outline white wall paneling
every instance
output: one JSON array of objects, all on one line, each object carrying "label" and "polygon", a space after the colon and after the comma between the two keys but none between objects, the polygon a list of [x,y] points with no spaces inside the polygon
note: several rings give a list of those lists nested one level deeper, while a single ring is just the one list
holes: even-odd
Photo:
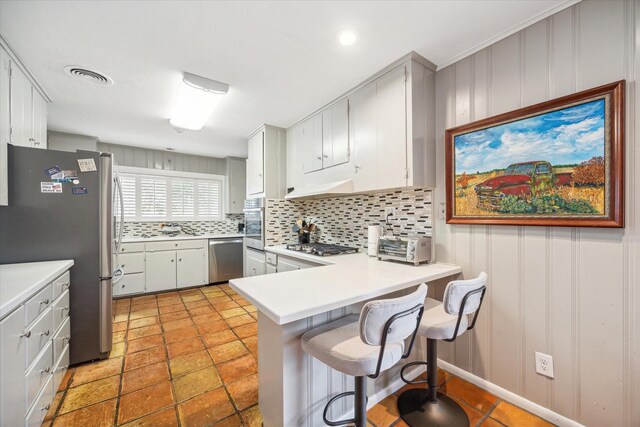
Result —
[{"label": "white wall paneling", "polygon": [[98,145],[98,150],[106,152],[110,152],[114,154],[116,163],[121,166],[126,166],[157,169],[225,175],[226,165],[225,159],[185,154],[167,151],[154,150],[100,142]]},{"label": "white wall paneling", "polygon": [[[639,201],[638,197],[640,154],[636,147],[635,125],[640,109],[635,86],[636,73],[640,66],[640,45],[634,39],[640,25],[640,2],[632,0],[610,1],[592,1],[586,0],[533,25],[438,72],[436,78],[437,185],[434,196],[437,201],[444,200],[444,129],[622,79],[627,79],[626,143],[626,228],[618,230],[577,228],[447,225],[439,218],[435,228],[438,260],[462,265],[465,277],[472,277],[485,269],[490,278],[487,294],[475,331],[439,348],[439,356],[450,363],[562,415],[589,426],[611,425],[640,426],[640,352]],[[556,379],[548,379],[535,373],[534,350],[554,356]]]}]

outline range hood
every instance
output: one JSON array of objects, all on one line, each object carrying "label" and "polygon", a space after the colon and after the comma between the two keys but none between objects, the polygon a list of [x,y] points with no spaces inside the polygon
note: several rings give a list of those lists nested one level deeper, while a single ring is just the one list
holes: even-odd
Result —
[{"label": "range hood", "polygon": [[349,194],[353,192],[353,182],[350,178],[349,180],[338,181],[297,188],[285,196],[285,199],[321,198],[322,197],[332,196]]}]

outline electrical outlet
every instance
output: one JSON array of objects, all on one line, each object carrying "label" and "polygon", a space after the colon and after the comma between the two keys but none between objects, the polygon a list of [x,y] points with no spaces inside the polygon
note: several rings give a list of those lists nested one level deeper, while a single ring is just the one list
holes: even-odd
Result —
[{"label": "electrical outlet", "polygon": [[554,378],[553,359],[551,355],[543,354],[545,353],[535,352],[536,370],[537,373],[546,376],[550,378]]},{"label": "electrical outlet", "polygon": [[393,219],[396,215],[396,208],[394,207],[385,207],[385,218],[389,218],[389,214]]}]

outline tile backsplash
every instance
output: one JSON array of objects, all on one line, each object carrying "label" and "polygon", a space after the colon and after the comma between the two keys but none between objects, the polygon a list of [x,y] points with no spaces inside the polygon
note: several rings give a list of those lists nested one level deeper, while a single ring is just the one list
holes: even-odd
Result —
[{"label": "tile backsplash", "polygon": [[364,194],[323,199],[299,200],[283,200],[267,199],[265,237],[266,245],[280,245],[297,242],[297,234],[290,229],[297,218],[304,218],[318,225],[319,231],[311,235],[311,240],[316,242],[342,244],[362,248],[367,247],[367,230],[370,225],[384,225],[386,207],[396,207],[396,217],[390,221],[393,233],[400,236],[407,236],[414,234],[425,236],[431,236],[432,218],[432,189],[418,188],[371,194]]},{"label": "tile backsplash", "polygon": [[[224,220],[208,221],[171,221],[181,225],[189,227],[193,229],[199,234],[238,234],[238,224],[243,221],[243,214],[227,214]],[[124,237],[158,236],[162,235],[160,225],[170,221],[159,221],[157,222],[125,222],[123,231]]]}]

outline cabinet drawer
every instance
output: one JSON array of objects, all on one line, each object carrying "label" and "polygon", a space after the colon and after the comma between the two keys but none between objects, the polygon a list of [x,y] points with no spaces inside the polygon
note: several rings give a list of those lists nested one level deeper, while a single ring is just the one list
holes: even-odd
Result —
[{"label": "cabinet drawer", "polygon": [[125,274],[135,273],[139,273],[144,272],[144,253],[128,253],[118,255],[118,263],[123,267]]},{"label": "cabinet drawer", "polygon": [[67,370],[69,366],[69,346],[70,345],[66,344],[61,355],[55,364],[53,370],[53,389],[55,393],[62,381]]},{"label": "cabinet drawer", "polygon": [[52,332],[57,330],[58,328],[64,321],[69,315],[69,307],[70,309],[69,300],[69,291],[67,290],[54,302],[52,307],[53,315],[53,327]]},{"label": "cabinet drawer", "polygon": [[52,287],[50,283],[43,289],[25,303],[26,313],[26,321],[25,325],[28,325],[32,322],[43,312],[50,306],[53,301]]},{"label": "cabinet drawer", "polygon": [[53,338],[53,362],[57,361],[64,350],[65,347],[68,346],[70,339],[70,317],[67,317],[64,322],[60,328],[56,333]]},{"label": "cabinet drawer", "polygon": [[136,273],[134,274],[125,274],[121,280],[117,282],[114,286],[113,292],[114,296],[118,296],[141,293],[145,292],[145,273]]},{"label": "cabinet drawer", "polygon": [[143,252],[145,248],[145,243],[141,242],[137,243],[124,243],[122,244],[120,249],[120,253],[128,253],[139,252]]},{"label": "cabinet drawer", "polygon": [[270,264],[274,266],[277,266],[277,262],[278,256],[275,254],[268,252],[266,252],[266,260],[267,264]]},{"label": "cabinet drawer", "polygon": [[36,401],[26,417],[25,426],[28,427],[40,427],[46,415],[54,396],[53,379],[51,374]]},{"label": "cabinet drawer", "polygon": [[53,334],[53,311],[49,309],[41,317],[36,320],[32,326],[28,329],[27,333],[29,336],[26,341],[27,367],[29,367],[39,352],[47,343],[51,338]]},{"label": "cabinet drawer", "polygon": [[53,288],[53,298],[54,300],[66,290],[70,288],[70,273],[68,270],[67,272],[55,280],[54,280],[52,284]]},{"label": "cabinet drawer", "polygon": [[190,249],[194,249],[205,248],[209,242],[206,240],[183,240],[181,241],[172,241],[154,242],[146,243],[146,251],[162,251],[171,250]]},{"label": "cabinet drawer", "polygon": [[33,364],[26,374],[26,407],[30,408],[36,398],[42,387],[50,376],[53,366],[53,351],[51,342],[49,342],[35,360]]}]

